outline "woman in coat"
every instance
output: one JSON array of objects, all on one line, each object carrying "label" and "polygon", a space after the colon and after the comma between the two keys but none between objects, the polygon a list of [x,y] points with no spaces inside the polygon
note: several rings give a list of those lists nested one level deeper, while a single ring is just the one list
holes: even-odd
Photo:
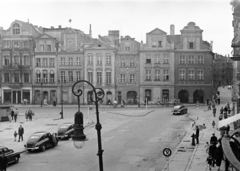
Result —
[{"label": "woman in coat", "polygon": [[217,148],[215,152],[215,156],[216,166],[218,167],[218,171],[220,170],[221,163],[223,159],[223,152],[221,144],[217,147]]}]

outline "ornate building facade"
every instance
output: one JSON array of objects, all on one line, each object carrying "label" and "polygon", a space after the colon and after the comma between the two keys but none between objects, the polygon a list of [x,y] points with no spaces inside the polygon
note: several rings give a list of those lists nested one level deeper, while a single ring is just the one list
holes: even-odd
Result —
[{"label": "ornate building facade", "polygon": [[8,30],[2,30],[1,39],[1,44],[2,42],[1,49],[1,80],[2,78],[1,87],[1,95],[2,93],[1,99],[2,103],[13,103],[20,104],[24,99],[28,101],[28,103],[32,103],[33,96],[32,87],[32,62],[34,54],[35,43],[34,42],[34,37],[38,37],[39,33],[32,24],[27,22],[23,22],[18,20],[14,20],[11,24]]},{"label": "ornate building facade", "polygon": [[204,103],[207,98],[212,100],[212,71],[213,59],[214,55],[212,51],[212,46],[207,42],[202,40],[202,34],[203,30],[202,30],[193,22],[189,22],[187,26],[186,26],[181,30],[181,34],[178,38],[175,49],[175,97],[179,99],[181,103],[196,103],[197,101],[200,103]]},{"label": "ornate building facade", "polygon": [[136,39],[129,37],[131,36],[124,36],[126,37],[121,37],[117,55],[116,60],[116,67],[115,65],[116,71],[116,82],[117,102],[120,104],[122,100],[127,104],[137,104],[140,98],[140,91],[139,82],[140,78],[139,69],[139,57],[140,43],[136,41],[134,40]]},{"label": "ornate building facade", "polygon": [[147,39],[145,44],[141,43],[140,52],[140,63],[139,67],[140,71],[140,101],[141,103],[147,99],[148,102],[153,102],[162,101],[167,102],[174,99],[174,44],[167,39],[167,33],[157,28],[152,31],[146,34]]},{"label": "ornate building facade", "polygon": [[[58,103],[73,104],[77,102],[77,98],[72,93],[72,87],[75,82],[79,80],[86,80],[90,82],[95,86],[103,89],[106,93],[104,103],[116,101],[120,104],[122,100],[127,104],[133,104],[142,103],[146,100],[151,103],[155,103],[158,101],[167,102],[177,98],[183,103],[187,103],[204,102],[206,98],[211,98],[213,77],[212,76],[213,56],[211,45],[207,42],[202,40],[202,30],[192,22],[182,29],[180,35],[174,35],[174,25],[170,25],[170,35],[163,31],[157,28],[146,34],[146,43],[140,43],[129,36],[119,38],[119,30],[110,30],[108,36],[99,36],[97,40],[92,38],[91,25],[88,35],[77,29],[57,27],[45,28],[34,26],[27,22],[17,20],[11,23],[10,29],[4,30],[0,27],[1,83],[1,97],[2,103],[10,103],[19,104],[24,99],[33,104],[40,104],[45,98],[50,105],[55,101]],[[91,88],[83,83],[84,94],[79,101],[85,104],[91,104],[92,95]]]}]

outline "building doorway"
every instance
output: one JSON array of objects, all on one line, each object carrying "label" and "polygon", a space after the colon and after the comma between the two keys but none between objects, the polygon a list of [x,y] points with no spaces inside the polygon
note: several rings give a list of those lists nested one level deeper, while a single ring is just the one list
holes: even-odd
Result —
[{"label": "building doorway", "polygon": [[196,90],[195,92],[194,90],[193,97],[193,103],[196,103],[198,100],[199,103],[203,103],[204,101],[204,92],[201,90]]},{"label": "building doorway", "polygon": [[88,105],[92,105],[93,103],[93,92],[91,91],[90,90],[87,94],[87,103]]},{"label": "building doorway", "polygon": [[180,103],[189,103],[189,94],[187,90],[182,90],[180,91],[179,91],[178,95],[178,99],[180,99]]},{"label": "building doorway", "polygon": [[127,94],[127,103],[131,105],[136,104],[137,104],[137,93],[134,91],[128,91]]},{"label": "building doorway", "polygon": [[22,100],[21,95],[21,91],[16,91],[18,90],[15,91],[14,89],[13,94],[13,103],[16,104],[21,104]]}]

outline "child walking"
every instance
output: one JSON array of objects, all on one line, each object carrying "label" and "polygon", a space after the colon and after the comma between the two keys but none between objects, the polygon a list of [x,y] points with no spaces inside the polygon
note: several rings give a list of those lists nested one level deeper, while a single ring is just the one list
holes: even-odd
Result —
[{"label": "child walking", "polygon": [[14,133],[14,141],[16,141],[17,135],[18,135],[16,131]]},{"label": "child walking", "polygon": [[213,163],[213,157],[212,159],[211,155],[209,155],[206,161],[208,163],[209,169],[210,171],[211,169],[211,167]]}]

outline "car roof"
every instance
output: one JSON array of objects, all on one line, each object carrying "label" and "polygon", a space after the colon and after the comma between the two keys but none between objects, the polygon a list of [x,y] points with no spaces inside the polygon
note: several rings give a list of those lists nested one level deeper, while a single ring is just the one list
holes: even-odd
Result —
[{"label": "car roof", "polygon": [[64,123],[61,125],[72,125],[74,123]]},{"label": "car roof", "polygon": [[50,133],[46,131],[42,131],[40,132],[36,132],[31,135],[40,135],[41,136],[45,134]]},{"label": "car roof", "polygon": [[178,105],[174,106],[174,109],[177,109],[183,106],[184,105]]}]

